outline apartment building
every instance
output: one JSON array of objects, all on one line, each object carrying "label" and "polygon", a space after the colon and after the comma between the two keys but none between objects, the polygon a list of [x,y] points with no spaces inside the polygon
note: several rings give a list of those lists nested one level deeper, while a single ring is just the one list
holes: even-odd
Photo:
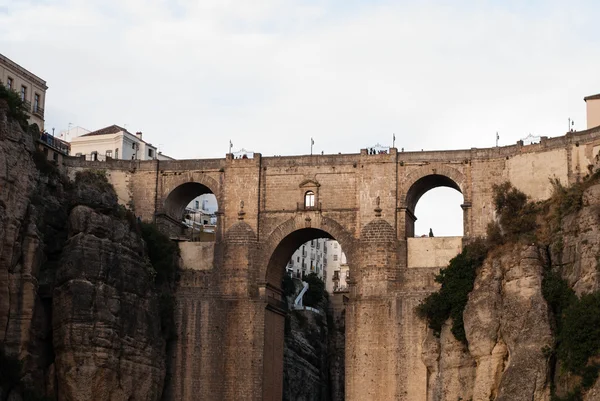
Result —
[{"label": "apartment building", "polygon": [[292,256],[286,267],[286,271],[289,276],[296,278],[301,278],[305,275],[314,273],[325,282],[326,290],[331,293],[335,291],[345,290],[347,287],[346,279],[348,277],[348,267],[345,256],[339,243],[335,240],[324,238],[319,238],[305,243],[298,248]]},{"label": "apartment building", "polygon": [[18,93],[23,103],[25,110],[29,117],[29,124],[36,123],[41,131],[44,132],[44,115],[46,91],[48,88],[45,81],[0,53],[0,82],[9,89]]},{"label": "apartment building", "polygon": [[112,124],[111,126],[95,131],[87,133],[71,139],[71,155],[81,157],[85,156],[86,160],[99,161],[103,161],[107,158],[129,160],[153,160],[158,157],[157,148],[151,144],[143,140],[141,131],[134,134],[130,133],[124,128]]}]

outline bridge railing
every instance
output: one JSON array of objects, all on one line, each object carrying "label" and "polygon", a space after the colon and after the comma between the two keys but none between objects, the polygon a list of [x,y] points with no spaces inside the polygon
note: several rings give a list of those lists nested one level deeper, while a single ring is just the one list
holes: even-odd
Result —
[{"label": "bridge railing", "polygon": [[321,211],[321,202],[319,202],[314,206],[307,206],[302,202],[297,202],[297,211]]}]

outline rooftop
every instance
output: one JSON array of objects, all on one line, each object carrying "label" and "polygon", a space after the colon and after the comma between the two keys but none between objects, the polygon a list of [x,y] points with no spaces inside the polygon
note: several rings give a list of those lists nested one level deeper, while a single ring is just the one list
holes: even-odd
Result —
[{"label": "rooftop", "polygon": [[584,101],[593,100],[600,99],[600,94],[595,94],[597,95],[591,95],[584,98]]},{"label": "rooftop", "polygon": [[0,53],[0,62],[1,62],[17,71],[24,76],[37,84],[45,90],[49,88],[46,86],[46,81],[42,79],[8,58]]},{"label": "rooftop", "polygon": [[133,134],[122,127],[113,124],[113,125],[82,135],[79,138],[83,137],[96,136],[116,134],[120,132],[124,132],[132,136],[138,138],[136,139],[150,146],[154,147],[152,144],[141,139],[141,132],[140,136]]},{"label": "rooftop", "polygon": [[126,129],[116,125],[112,125],[107,127],[85,134],[80,136],[89,136],[102,135],[115,134],[121,132],[126,132],[132,135],[134,134],[129,133]]}]

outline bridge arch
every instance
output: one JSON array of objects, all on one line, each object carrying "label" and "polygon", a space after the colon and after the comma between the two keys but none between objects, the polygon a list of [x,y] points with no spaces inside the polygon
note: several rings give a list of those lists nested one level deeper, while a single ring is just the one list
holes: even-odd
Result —
[{"label": "bridge arch", "polygon": [[261,253],[261,260],[269,260],[259,275],[265,278],[266,283],[276,288],[280,287],[285,265],[297,248],[304,243],[317,238],[327,238],[334,239],[339,242],[346,255],[347,260],[351,270],[354,263],[355,240],[351,233],[334,219],[324,217],[315,212],[308,212],[286,221],[273,230],[266,241]]},{"label": "bridge arch", "polygon": [[260,273],[265,278],[263,298],[268,302],[265,311],[262,387],[263,395],[262,400],[281,400],[283,389],[283,354],[285,315],[285,307],[277,307],[285,301],[281,287],[286,265],[293,253],[303,244],[316,238],[327,238],[334,239],[339,242],[346,255],[347,261],[352,277],[354,261],[354,237],[336,221],[322,216],[315,212],[306,212],[284,222],[274,229],[266,241],[261,253],[268,262]]},{"label": "bridge arch", "polygon": [[414,225],[417,218],[415,211],[416,205],[424,194],[433,189],[441,187],[446,187],[454,189],[463,195],[463,203],[461,206],[463,209],[463,231],[464,235],[468,235],[469,220],[468,207],[470,203],[469,199],[468,182],[464,174],[459,170],[447,165],[439,165],[435,164],[422,167],[413,171],[407,175],[402,185],[403,191],[401,198],[401,210],[404,212],[402,217],[405,222],[405,229],[406,237],[413,237],[415,233],[414,229]]},{"label": "bridge arch", "polygon": [[163,177],[163,194],[161,208],[159,211],[174,219],[180,220],[186,207],[195,197],[205,194],[214,194],[217,200],[217,204],[221,206],[220,191],[220,187],[217,181],[209,176],[204,175],[191,179],[187,177],[173,182],[172,176]]}]

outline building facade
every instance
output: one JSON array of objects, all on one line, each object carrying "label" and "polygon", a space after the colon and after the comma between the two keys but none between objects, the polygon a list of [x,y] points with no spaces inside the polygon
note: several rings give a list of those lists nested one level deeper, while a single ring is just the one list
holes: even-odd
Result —
[{"label": "building facade", "polygon": [[595,94],[597,95],[593,95],[585,97],[584,100],[586,103],[587,125],[587,129],[591,129],[600,126],[600,94]]},{"label": "building facade", "polygon": [[305,275],[315,273],[320,279],[324,281],[326,289],[329,293],[346,289],[347,287],[346,279],[349,273],[346,257],[339,243],[335,240],[324,238],[320,238],[306,242],[296,250],[288,262],[286,269],[287,274],[291,277],[300,279]]},{"label": "building facade", "polygon": [[23,103],[24,108],[28,115],[30,124],[36,123],[41,131],[44,132],[44,115],[46,91],[48,88],[45,81],[6,57],[0,53],[0,82],[9,89],[18,93]]},{"label": "building facade", "polygon": [[81,157],[85,156],[86,160],[92,160],[103,161],[107,158],[127,160],[153,160],[157,158],[157,148],[151,144],[144,141],[141,132],[134,134],[130,133],[125,129],[116,125],[113,125],[108,127],[79,136],[71,139],[71,155]]}]

